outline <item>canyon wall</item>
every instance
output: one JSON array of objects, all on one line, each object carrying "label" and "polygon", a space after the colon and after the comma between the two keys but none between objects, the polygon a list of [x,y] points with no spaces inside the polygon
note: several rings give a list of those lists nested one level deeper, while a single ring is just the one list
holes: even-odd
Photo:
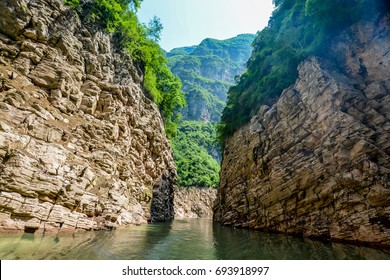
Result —
[{"label": "canyon wall", "polygon": [[284,91],[277,102],[272,107],[262,106],[257,114],[243,127],[227,140],[223,155],[220,186],[215,207],[215,220],[227,225],[320,238],[368,243],[390,247],[390,26],[389,15],[376,22],[357,24],[335,39],[327,60],[312,57],[299,65],[299,77],[294,85]]},{"label": "canyon wall", "polygon": [[83,25],[77,15],[59,0],[6,0],[0,2],[0,231],[19,230],[29,232],[51,230],[85,230],[111,228],[150,221],[165,221],[173,218],[173,187],[176,181],[176,171],[169,143],[165,135],[162,118],[156,105],[143,94],[143,73],[130,57],[117,48],[111,36],[92,26]]},{"label": "canyon wall", "polygon": [[213,188],[182,187],[176,189],[175,192],[174,200],[175,218],[206,218],[211,219],[213,216],[213,209],[214,203],[216,198],[217,190]]}]

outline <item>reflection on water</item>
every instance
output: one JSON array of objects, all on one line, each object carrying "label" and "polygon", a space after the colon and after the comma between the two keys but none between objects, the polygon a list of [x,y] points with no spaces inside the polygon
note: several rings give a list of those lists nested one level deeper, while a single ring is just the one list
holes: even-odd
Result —
[{"label": "reflection on water", "polygon": [[147,225],[112,231],[106,231],[75,233],[70,233],[39,235],[26,234],[20,235],[0,235],[0,259],[139,259],[150,259],[154,260],[165,259],[280,259],[390,259],[390,250],[382,250],[359,246],[321,242],[283,235],[269,234],[241,229],[236,229],[222,226],[218,224],[213,224],[211,220],[199,219],[186,219],[184,220],[176,220],[171,223],[166,223]]},{"label": "reflection on water", "polygon": [[377,249],[347,244],[324,242],[279,234],[273,234],[247,230],[223,227],[215,223],[213,232],[215,237],[216,259],[264,259],[287,260],[346,259],[390,259],[390,250]]}]

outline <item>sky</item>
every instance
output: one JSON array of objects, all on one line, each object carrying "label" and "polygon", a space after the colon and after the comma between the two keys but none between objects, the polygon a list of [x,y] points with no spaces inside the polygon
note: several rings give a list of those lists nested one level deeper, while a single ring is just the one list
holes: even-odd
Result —
[{"label": "sky", "polygon": [[248,33],[254,34],[266,26],[273,9],[272,0],[143,0],[138,16],[141,22],[148,23],[155,15],[159,17],[164,27],[161,36],[160,46],[167,51],[177,47],[197,45],[205,38],[226,39],[233,37],[239,34]]}]

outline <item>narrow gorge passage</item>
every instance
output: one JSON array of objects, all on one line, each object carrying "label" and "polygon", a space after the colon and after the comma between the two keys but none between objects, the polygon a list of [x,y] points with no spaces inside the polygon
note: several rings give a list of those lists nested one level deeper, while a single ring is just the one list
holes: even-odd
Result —
[{"label": "narrow gorge passage", "polygon": [[0,5],[0,259],[303,259],[390,259],[390,6],[386,0],[327,1],[313,0],[272,0],[273,12],[265,29],[222,39],[204,38],[195,44],[164,51],[159,44],[163,28],[161,20],[154,16],[149,24],[140,22],[137,16],[143,0],[1,0]]}]

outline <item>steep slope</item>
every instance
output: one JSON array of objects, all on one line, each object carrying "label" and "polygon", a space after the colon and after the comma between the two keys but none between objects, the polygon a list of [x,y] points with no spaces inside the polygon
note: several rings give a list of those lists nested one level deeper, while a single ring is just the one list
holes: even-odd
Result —
[{"label": "steep slope", "polygon": [[186,96],[187,106],[182,110],[183,120],[179,125],[177,136],[173,141],[175,160],[178,168],[179,186],[217,187],[219,180],[219,163],[221,159],[221,153],[216,139],[215,123],[219,121],[222,109],[225,103],[228,89],[234,82],[234,77],[242,73],[245,68],[245,64],[251,53],[251,45],[254,35],[248,34],[242,34],[230,39],[225,40],[205,39],[197,46],[178,48],[167,53],[168,61],[172,71],[181,78]]},{"label": "steep slope", "polygon": [[339,240],[374,243],[378,245],[390,246],[390,102],[390,16],[388,14],[367,22],[361,22],[351,27],[332,41],[332,45],[326,50],[328,59],[310,58],[301,63],[298,69],[298,78],[294,85],[284,90],[277,102],[271,106],[262,105],[250,122],[239,129],[231,136],[226,138],[221,174],[221,184],[215,209],[215,219],[225,224],[269,231],[290,233]]},{"label": "steep slope", "polygon": [[0,171],[0,230],[23,230],[27,232],[54,230],[63,230],[111,228],[126,225],[173,219],[173,189],[176,179],[175,166],[158,107],[145,96],[142,85],[143,74],[130,57],[117,48],[111,36],[91,26],[84,26],[75,13],[58,0],[48,0],[14,1],[0,1]]},{"label": "steep slope", "polygon": [[187,47],[174,49],[167,54],[169,65],[173,73],[181,78],[183,85],[183,90],[186,94],[187,105],[182,111],[183,120],[197,120],[214,123],[219,121],[221,113],[225,103],[228,89],[234,82],[235,76],[242,74],[245,69],[245,65],[252,51],[251,44],[255,35],[249,34],[242,34],[233,38],[225,40],[207,39],[203,40],[199,46]]}]

